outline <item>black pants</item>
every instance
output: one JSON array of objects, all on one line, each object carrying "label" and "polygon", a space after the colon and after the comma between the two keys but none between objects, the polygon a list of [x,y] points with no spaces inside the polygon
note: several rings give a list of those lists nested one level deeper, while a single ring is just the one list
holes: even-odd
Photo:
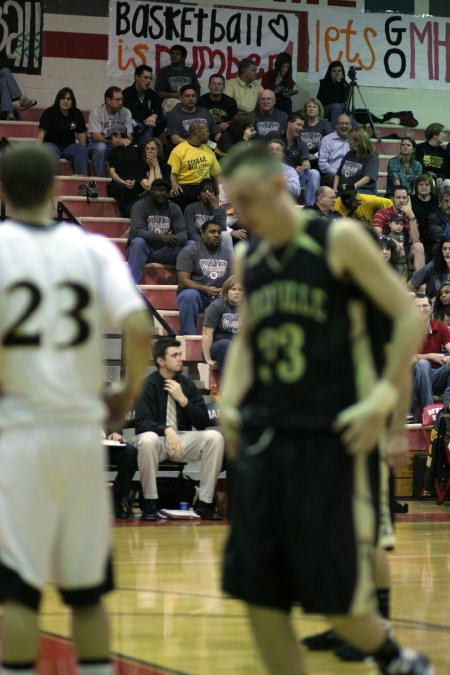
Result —
[{"label": "black pants", "polygon": [[117,475],[113,485],[115,493],[128,498],[132,490],[132,482],[135,471],[138,469],[137,460],[137,449],[132,445],[128,443],[124,446],[108,446],[110,464],[117,466]]}]

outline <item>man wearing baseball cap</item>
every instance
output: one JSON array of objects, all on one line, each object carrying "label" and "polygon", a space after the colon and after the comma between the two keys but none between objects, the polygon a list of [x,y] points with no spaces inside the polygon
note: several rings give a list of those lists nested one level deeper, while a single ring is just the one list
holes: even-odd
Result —
[{"label": "man wearing baseball cap", "polygon": [[163,179],[156,179],[152,184],[148,195],[136,202],[133,206],[131,212],[131,226],[127,243],[129,267],[134,280],[139,284],[144,266],[148,263],[175,264],[179,251],[187,242],[187,236],[184,218],[180,207],[169,200],[171,189],[171,183]]}]

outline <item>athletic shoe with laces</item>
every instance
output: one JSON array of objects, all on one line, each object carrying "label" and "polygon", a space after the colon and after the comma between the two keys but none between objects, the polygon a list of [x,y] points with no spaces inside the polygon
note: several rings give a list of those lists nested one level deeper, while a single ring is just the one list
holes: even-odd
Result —
[{"label": "athletic shoe with laces", "polygon": [[426,656],[412,649],[401,649],[399,655],[400,656],[380,671],[385,675],[435,675],[435,669]]},{"label": "athletic shoe with laces", "polygon": [[144,499],[142,510],[141,520],[148,521],[154,521],[159,519],[158,509],[156,500]]},{"label": "athletic shoe with laces", "polygon": [[194,510],[202,519],[209,520],[222,520],[222,518],[215,507],[212,503],[208,503],[198,500],[197,504],[195,505]]},{"label": "athletic shoe with laces", "polygon": [[37,100],[27,98],[27,97],[23,96],[20,98],[19,105],[19,109],[21,110],[25,110],[29,109],[33,107],[37,104]]}]

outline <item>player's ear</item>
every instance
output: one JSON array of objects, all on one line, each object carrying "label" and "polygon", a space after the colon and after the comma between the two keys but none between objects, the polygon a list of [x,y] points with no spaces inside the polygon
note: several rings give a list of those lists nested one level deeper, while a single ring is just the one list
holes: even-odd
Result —
[{"label": "player's ear", "polygon": [[281,172],[279,173],[273,174],[270,179],[270,181],[272,185],[274,190],[277,194],[286,191],[286,182],[283,174]]}]

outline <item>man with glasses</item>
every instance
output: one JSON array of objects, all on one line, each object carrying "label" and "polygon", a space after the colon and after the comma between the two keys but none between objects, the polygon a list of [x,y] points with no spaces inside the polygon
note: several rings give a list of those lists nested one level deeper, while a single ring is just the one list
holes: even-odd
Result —
[{"label": "man with glasses", "polygon": [[159,97],[151,87],[152,77],[153,77],[152,68],[147,65],[140,65],[135,69],[134,76],[134,84],[128,87],[123,90],[123,102],[125,107],[131,111],[133,122],[133,131],[134,141],[142,147],[151,138],[158,135],[158,129],[156,129],[161,117],[161,101]]},{"label": "man with glasses", "polygon": [[93,109],[89,116],[88,129],[90,141],[88,147],[89,155],[92,161],[94,170],[94,175],[101,177],[106,176],[105,165],[112,147],[112,137],[111,130],[114,125],[119,124],[125,125],[128,137],[132,140],[133,136],[132,116],[130,111],[123,106],[123,94],[121,89],[115,86],[111,86],[105,91],[103,104]]}]

